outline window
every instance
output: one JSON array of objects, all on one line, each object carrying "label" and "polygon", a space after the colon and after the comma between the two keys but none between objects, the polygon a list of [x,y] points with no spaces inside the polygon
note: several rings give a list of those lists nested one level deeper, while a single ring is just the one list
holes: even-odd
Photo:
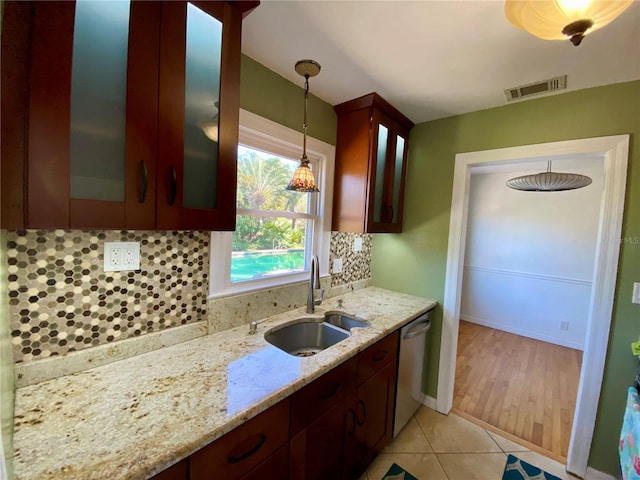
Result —
[{"label": "window", "polygon": [[333,179],[334,146],[307,137],[307,153],[321,193],[305,194],[284,190],[298,164],[302,148],[302,134],[253,114],[241,110],[239,131],[236,230],[232,232],[213,232],[211,240],[211,296],[220,296],[306,280],[312,253],[319,255],[322,275],[328,274],[328,254],[331,218],[332,183],[326,179]]}]

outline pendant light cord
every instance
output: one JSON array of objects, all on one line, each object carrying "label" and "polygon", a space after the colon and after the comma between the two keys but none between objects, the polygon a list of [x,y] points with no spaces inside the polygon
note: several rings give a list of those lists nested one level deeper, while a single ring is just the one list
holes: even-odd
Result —
[{"label": "pendant light cord", "polygon": [[308,80],[310,75],[305,75],[305,90],[304,99],[305,97],[304,106],[303,131],[303,152],[301,161],[307,161],[306,148],[307,124],[307,116],[309,84]]}]

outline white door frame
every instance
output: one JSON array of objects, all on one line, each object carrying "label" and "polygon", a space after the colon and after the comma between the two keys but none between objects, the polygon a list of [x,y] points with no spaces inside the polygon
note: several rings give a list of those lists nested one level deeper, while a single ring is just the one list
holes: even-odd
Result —
[{"label": "white door frame", "polygon": [[601,203],[597,245],[582,367],[567,461],[567,471],[581,477],[585,476],[597,411],[606,356],[615,290],[623,215],[626,183],[629,142],[629,134],[530,145],[483,151],[457,154],[455,161],[444,299],[442,332],[436,410],[447,415],[453,406],[455,373],[468,210],[471,168],[490,164],[527,162],[534,158],[539,160],[564,155],[602,154],[604,159],[605,182]]}]

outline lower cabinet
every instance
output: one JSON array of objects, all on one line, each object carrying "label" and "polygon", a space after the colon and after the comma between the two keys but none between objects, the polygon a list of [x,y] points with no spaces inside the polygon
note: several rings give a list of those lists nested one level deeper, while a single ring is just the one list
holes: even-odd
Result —
[{"label": "lower cabinet", "polygon": [[152,479],[158,480],[358,480],[377,455],[392,439],[399,333],[396,331],[298,391],[291,396],[233,430]]},{"label": "lower cabinet", "polygon": [[348,449],[351,453],[350,457],[346,459],[348,479],[358,479],[380,452],[392,440],[397,362],[390,362],[357,389],[357,397],[354,408],[355,416],[355,435],[353,435],[355,446]]},{"label": "lower cabinet", "polygon": [[[258,467],[262,468],[264,460],[274,460],[269,457],[289,442],[290,400],[286,399],[250,420],[193,454],[189,458],[191,480],[200,480],[239,479],[248,474],[253,475],[252,470]],[[275,468],[277,462],[273,461],[274,465],[269,464],[264,469]],[[255,476],[247,476],[247,478],[260,478]]]},{"label": "lower cabinet", "polygon": [[344,399],[335,404],[291,439],[290,446],[291,459],[290,464],[290,480],[321,480],[345,478],[347,460],[353,453],[355,426],[355,413],[354,409],[356,394],[354,390]]},{"label": "lower cabinet", "polygon": [[[394,333],[370,347],[358,356],[358,377],[362,382],[344,397],[336,400],[329,410],[313,420],[290,440],[291,461],[290,480],[314,480],[339,479],[358,480],[377,455],[392,438],[397,365],[398,334]],[[292,402],[295,406],[297,395],[306,396],[306,389],[313,389],[317,383],[324,380],[324,376],[294,394]],[[308,418],[313,419],[313,411],[309,411]]]}]

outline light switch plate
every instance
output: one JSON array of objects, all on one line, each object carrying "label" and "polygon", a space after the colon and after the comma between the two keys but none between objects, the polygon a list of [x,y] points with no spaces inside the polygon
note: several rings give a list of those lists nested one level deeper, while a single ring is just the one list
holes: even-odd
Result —
[{"label": "light switch plate", "polygon": [[343,267],[342,258],[336,258],[338,259],[334,259],[333,264],[332,273],[342,273],[343,269]]},{"label": "light switch plate", "polygon": [[140,269],[140,246],[139,242],[104,242],[104,272],[117,271],[131,271]]},{"label": "light switch plate", "polygon": [[640,304],[640,282],[635,282],[634,285],[632,300],[632,303],[639,304]]},{"label": "light switch plate", "polygon": [[362,238],[360,237],[358,237],[354,239],[353,246],[353,250],[354,252],[358,252],[362,250]]}]

